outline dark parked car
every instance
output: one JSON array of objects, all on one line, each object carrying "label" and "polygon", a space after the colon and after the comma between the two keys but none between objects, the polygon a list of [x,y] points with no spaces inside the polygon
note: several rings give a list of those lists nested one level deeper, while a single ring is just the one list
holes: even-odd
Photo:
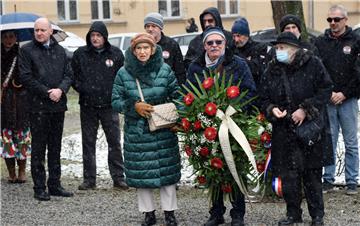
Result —
[{"label": "dark parked car", "polygon": [[[276,28],[269,28],[265,29],[252,32],[250,35],[251,36],[253,40],[261,42],[266,42],[268,43],[276,40],[278,34],[277,33],[275,29]],[[312,42],[314,38],[315,38],[321,34],[322,34],[322,32],[307,28],[308,33],[310,42]]]}]

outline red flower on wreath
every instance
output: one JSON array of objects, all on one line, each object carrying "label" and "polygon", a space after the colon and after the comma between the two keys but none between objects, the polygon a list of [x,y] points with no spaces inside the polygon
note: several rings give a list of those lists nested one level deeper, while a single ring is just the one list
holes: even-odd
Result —
[{"label": "red flower on wreath", "polygon": [[265,120],[265,115],[263,113],[259,113],[261,114],[257,115],[256,120],[260,122],[264,122]]},{"label": "red flower on wreath", "polygon": [[201,121],[197,120],[199,121],[195,121],[193,125],[194,130],[197,131],[201,129],[202,128]]},{"label": "red flower on wreath", "polygon": [[209,127],[205,129],[204,134],[207,140],[208,139],[210,141],[212,141],[216,139],[217,135],[217,130],[213,127]]},{"label": "red flower on wreath", "polygon": [[269,133],[265,132],[263,132],[260,137],[260,140],[264,143],[268,143],[271,139],[271,137]]},{"label": "red flower on wreath", "polygon": [[214,168],[217,169],[221,169],[223,167],[223,163],[221,159],[217,157],[213,157],[215,158],[211,159],[210,165]]},{"label": "red flower on wreath", "polygon": [[214,79],[211,77],[206,79],[205,79],[202,84],[205,89],[208,90],[212,87],[214,83]]},{"label": "red flower on wreath", "polygon": [[228,98],[232,99],[238,97],[240,93],[240,91],[239,87],[235,86],[229,86],[231,87],[227,88],[226,93]]},{"label": "red flower on wreath", "polygon": [[249,140],[250,148],[251,146],[252,151],[256,151],[257,149],[258,140],[256,139],[251,139],[253,140]]},{"label": "red flower on wreath", "polygon": [[185,105],[189,106],[193,103],[194,99],[194,95],[191,93],[189,93],[185,96],[184,96],[183,100],[185,104]]},{"label": "red flower on wreath", "polygon": [[260,174],[261,173],[265,170],[265,162],[257,162],[256,164],[257,170]]},{"label": "red flower on wreath", "polygon": [[226,193],[231,193],[232,189],[232,188],[230,184],[223,184],[221,187],[222,191]]},{"label": "red flower on wreath", "polygon": [[185,146],[185,153],[188,154],[186,155],[190,157],[192,154],[192,150],[190,146]]},{"label": "red flower on wreath", "polygon": [[198,176],[197,179],[200,185],[201,184],[205,184],[207,182],[206,177],[201,175],[202,176]]},{"label": "red flower on wreath", "polygon": [[203,157],[207,157],[210,153],[209,149],[206,147],[201,147],[199,151],[199,154]]},{"label": "red flower on wreath", "polygon": [[181,123],[183,128],[185,132],[188,132],[190,128],[191,124],[187,118],[182,118]]},{"label": "red flower on wreath", "polygon": [[214,116],[216,113],[217,109],[217,105],[215,103],[211,102],[210,102],[206,104],[205,109],[205,113],[210,116]]}]

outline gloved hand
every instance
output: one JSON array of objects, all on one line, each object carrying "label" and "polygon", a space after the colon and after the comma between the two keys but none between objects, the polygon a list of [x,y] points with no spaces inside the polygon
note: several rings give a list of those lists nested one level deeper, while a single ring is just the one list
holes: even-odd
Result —
[{"label": "gloved hand", "polygon": [[138,114],[143,117],[148,118],[151,116],[151,112],[155,111],[153,110],[153,106],[144,102],[138,102],[136,103],[135,104],[135,109]]}]

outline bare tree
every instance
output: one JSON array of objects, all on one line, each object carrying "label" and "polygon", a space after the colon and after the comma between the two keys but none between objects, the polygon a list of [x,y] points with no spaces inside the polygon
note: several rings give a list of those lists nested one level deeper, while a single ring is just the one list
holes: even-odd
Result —
[{"label": "bare tree", "polygon": [[302,1],[300,0],[285,1],[275,0],[271,0],[272,9],[273,13],[273,18],[276,29],[280,34],[280,29],[279,24],[281,19],[284,15],[289,14],[297,15],[301,20],[302,39],[306,41],[308,37],[304,18],[303,8]]}]

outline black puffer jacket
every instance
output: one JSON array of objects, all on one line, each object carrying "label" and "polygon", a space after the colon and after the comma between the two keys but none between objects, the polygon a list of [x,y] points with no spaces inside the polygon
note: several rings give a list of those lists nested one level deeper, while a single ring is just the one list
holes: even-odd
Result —
[{"label": "black puffer jacket", "polygon": [[[23,129],[29,126],[28,115],[27,113],[29,105],[27,98],[27,92],[24,87],[20,84],[19,80],[18,59],[14,57],[18,57],[19,46],[16,44],[8,51],[6,51],[2,44],[1,47],[1,95],[1,129],[6,128],[10,129],[15,130]],[[8,80],[6,88],[4,86],[4,82]],[[12,66],[15,58],[16,62],[13,67]],[[11,75],[8,73],[13,68]],[[10,79],[6,79],[8,75],[10,75]]]},{"label": "black puffer jacket", "polygon": [[[40,43],[35,40],[24,45],[20,50],[19,59],[20,81],[29,92],[29,104],[31,112],[60,112],[68,110],[66,105],[67,101],[66,94],[68,91],[72,82],[72,73],[70,65],[68,63],[66,54],[64,48],[59,45],[56,41],[51,39],[50,42],[49,48],[46,48]],[[49,97],[48,90],[53,89],[54,88],[60,88],[63,92],[61,99],[57,102],[52,101]]]},{"label": "black puffer jacket", "polygon": [[[204,50],[203,41],[203,33],[197,35],[190,43],[184,60],[186,69],[187,70],[191,62],[195,60],[202,54]],[[223,31],[227,41],[227,45],[231,50],[232,44],[232,33],[228,31],[224,30],[220,14],[217,8],[213,7],[211,7],[206,9],[199,15],[202,30],[205,31],[205,26],[203,22],[203,18],[205,14],[210,14],[214,17],[216,25],[216,26],[220,27]]]},{"label": "black puffer jacket", "polygon": [[249,66],[256,85],[258,86],[260,82],[260,79],[265,70],[267,65],[268,56],[268,49],[272,47],[266,43],[262,43],[254,41],[253,41],[250,37],[248,41],[243,47],[239,48],[234,48],[234,54],[239,56],[245,59]]},{"label": "black puffer jacket", "polygon": [[360,38],[356,36],[350,27],[347,27],[344,34],[337,38],[333,37],[331,34],[330,28],[326,30],[324,35],[322,35],[316,39],[315,44],[319,50],[319,54],[334,83],[334,87],[333,91],[338,92],[342,92],[346,98],[359,97],[360,75]]},{"label": "black puffer jacket", "polygon": [[[275,60],[271,61],[262,78],[259,93],[262,111],[265,112],[267,119],[273,124],[272,137],[272,168],[277,175],[290,169],[320,168],[325,165],[329,165],[334,163],[333,157],[330,128],[326,112],[326,105],[329,101],[332,87],[332,82],[325,68],[319,58],[315,57],[310,51],[306,52],[300,48],[295,57],[293,62],[289,65],[281,63]],[[303,108],[306,113],[306,120],[317,116],[322,112],[326,123],[325,128],[322,133],[322,140],[311,147],[303,145],[301,141],[297,139],[294,131],[296,127],[291,118],[291,114],[299,108]],[[280,119],[273,117],[272,110],[275,106],[282,110],[287,110],[287,116]],[[288,96],[285,91],[283,75],[287,76],[290,84],[290,90],[292,91],[291,104],[288,100]]]},{"label": "black puffer jacket", "polygon": [[[104,22],[98,21],[93,23],[88,32],[86,38],[87,45],[79,48],[74,53],[71,65],[74,72],[74,81],[73,86],[76,91],[79,92],[79,104],[84,106],[100,108],[111,108],[111,102],[112,88],[117,71],[123,66],[124,58],[123,54],[120,49],[111,45],[108,41],[108,32]],[[94,48],[90,40],[90,34],[92,31],[101,33],[105,40],[104,48],[100,51]]]},{"label": "black puffer jacket", "polygon": [[162,50],[162,56],[164,60],[164,62],[168,64],[174,72],[177,79],[179,85],[184,84],[186,80],[186,75],[185,66],[183,61],[183,57],[178,43],[170,37],[166,36],[165,36],[162,32],[160,41],[157,44],[161,46]]}]

